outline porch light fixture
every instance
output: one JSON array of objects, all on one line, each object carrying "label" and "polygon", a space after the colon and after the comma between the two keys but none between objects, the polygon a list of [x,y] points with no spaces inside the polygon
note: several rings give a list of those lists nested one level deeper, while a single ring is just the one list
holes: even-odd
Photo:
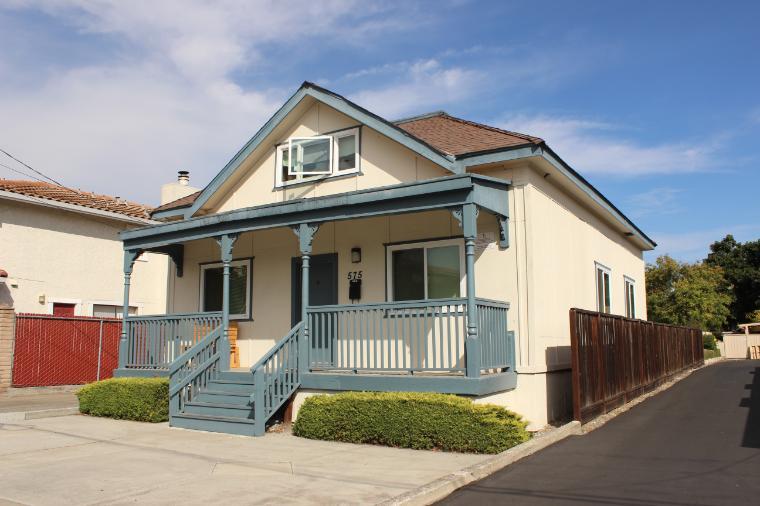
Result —
[{"label": "porch light fixture", "polygon": [[360,263],[362,255],[361,254],[361,248],[357,247],[355,247],[351,249],[351,259],[352,263]]}]

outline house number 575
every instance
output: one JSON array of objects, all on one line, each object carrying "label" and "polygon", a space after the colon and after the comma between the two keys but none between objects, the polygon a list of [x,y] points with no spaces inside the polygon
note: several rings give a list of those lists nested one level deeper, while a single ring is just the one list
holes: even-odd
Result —
[{"label": "house number 575", "polygon": [[353,281],[362,279],[362,275],[363,271],[359,270],[361,271],[352,271],[348,272],[348,280]]}]

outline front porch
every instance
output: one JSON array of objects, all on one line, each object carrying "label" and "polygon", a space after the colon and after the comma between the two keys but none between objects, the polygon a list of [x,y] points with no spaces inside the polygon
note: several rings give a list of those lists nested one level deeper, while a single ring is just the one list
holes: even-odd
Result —
[{"label": "front porch", "polygon": [[[508,302],[476,297],[475,269],[478,223],[486,220],[499,239],[490,255],[504,252],[508,245],[507,181],[468,175],[322,197],[296,200],[202,217],[125,232],[125,306],[129,306],[129,287],[132,264],[143,250],[169,254],[177,266],[177,276],[192,274],[186,248],[194,241],[216,240],[220,252],[221,311],[130,317],[124,320],[117,376],[169,376],[172,425],[246,434],[262,434],[267,420],[300,388],[330,390],[425,391],[479,396],[516,388],[514,333],[508,330]],[[424,300],[401,300],[390,288],[368,289],[363,297],[351,291],[353,303],[338,303],[338,297],[320,300],[313,284],[320,250],[338,257],[337,224],[359,223],[359,230],[368,229],[366,220],[384,217],[406,221],[422,216],[422,239],[431,239],[432,217],[448,216],[453,224],[445,244],[461,241],[461,276],[456,276],[454,297],[437,298],[425,277]],[[292,320],[271,342],[268,352],[256,355],[240,369],[231,369],[231,307],[230,280],[235,260],[233,248],[240,238],[266,234],[267,254],[250,252],[249,271],[257,264],[260,279],[290,263],[290,250],[269,246],[289,240],[280,232],[291,228],[299,245],[292,265],[300,293],[292,294],[288,283],[274,275],[258,298],[291,298]],[[372,249],[365,246],[367,278],[391,284],[389,244],[374,239]],[[255,318],[241,320],[242,331],[283,328],[285,315],[273,304],[255,311]],[[332,243],[313,248],[321,228],[332,226]],[[261,289],[258,279],[251,281],[250,293]],[[277,257],[279,267],[264,260]],[[378,301],[357,303],[360,298]],[[340,265],[341,272],[353,266]],[[346,237],[358,237],[358,230]]]}]

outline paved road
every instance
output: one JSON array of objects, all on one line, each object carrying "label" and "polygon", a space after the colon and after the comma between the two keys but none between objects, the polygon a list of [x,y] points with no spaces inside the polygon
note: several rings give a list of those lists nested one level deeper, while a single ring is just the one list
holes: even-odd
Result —
[{"label": "paved road", "polygon": [[760,361],[726,361],[700,370],[669,389],[647,400],[587,435],[571,437],[506,469],[456,492],[441,503],[448,505],[496,504],[539,505],[577,504],[650,505],[719,505],[760,504]]}]

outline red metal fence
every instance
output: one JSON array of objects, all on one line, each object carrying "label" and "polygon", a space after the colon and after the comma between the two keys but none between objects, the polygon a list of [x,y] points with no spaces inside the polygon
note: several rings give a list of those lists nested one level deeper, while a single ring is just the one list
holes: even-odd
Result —
[{"label": "red metal fence", "polygon": [[12,381],[13,386],[21,387],[81,384],[112,377],[113,371],[118,366],[118,350],[121,327],[121,320],[113,318],[75,317],[31,314],[19,314],[16,318],[16,329]]},{"label": "red metal fence", "polygon": [[680,372],[704,363],[702,332],[697,329],[667,325],[578,309],[570,309],[570,316],[574,418],[584,423],[621,405],[655,388]]}]

